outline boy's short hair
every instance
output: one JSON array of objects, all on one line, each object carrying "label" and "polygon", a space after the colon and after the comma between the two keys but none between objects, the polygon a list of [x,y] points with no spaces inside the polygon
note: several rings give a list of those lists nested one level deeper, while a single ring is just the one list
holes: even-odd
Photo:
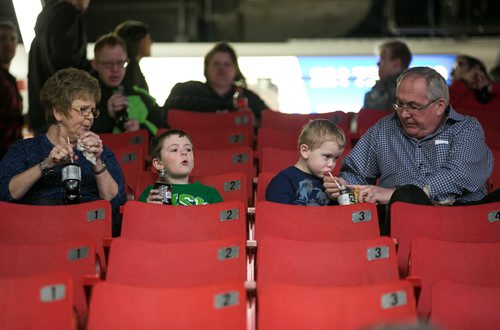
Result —
[{"label": "boy's short hair", "polygon": [[163,141],[167,138],[171,136],[176,135],[180,137],[186,137],[191,143],[192,145],[192,140],[190,136],[185,132],[181,130],[175,129],[169,129],[163,133],[156,137],[155,137],[151,140],[150,153],[152,158],[155,158],[160,159],[161,150],[163,145]]},{"label": "boy's short hair", "polygon": [[319,148],[324,142],[330,141],[337,142],[339,149],[343,149],[345,147],[346,141],[345,135],[342,129],[330,121],[326,119],[315,119],[310,121],[305,125],[303,127],[298,140],[298,147],[299,151],[302,144],[306,145],[312,150]]}]

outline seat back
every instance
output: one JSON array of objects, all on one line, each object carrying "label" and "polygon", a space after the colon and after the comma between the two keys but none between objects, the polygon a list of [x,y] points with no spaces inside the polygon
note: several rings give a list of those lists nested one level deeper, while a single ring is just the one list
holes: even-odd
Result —
[{"label": "seat back", "polygon": [[[253,147],[254,142],[248,131],[245,127],[232,127],[226,129],[209,131],[194,129],[190,129],[186,132],[190,137],[193,142],[193,144],[197,150],[206,150],[229,149],[241,146],[246,146]],[[157,135],[158,136],[167,131],[168,129],[163,128],[158,130]]]},{"label": "seat back", "polygon": [[29,329],[41,329],[45,330],[54,329],[75,329],[75,321],[73,318],[73,284],[69,274],[58,272],[40,275],[5,278],[0,278],[0,328],[6,330]]},{"label": "seat back", "polygon": [[[259,159],[259,172],[268,172],[277,173],[286,168],[292,166],[296,164],[299,157],[298,153],[296,149],[284,149],[272,147],[264,147],[261,152]],[[335,167],[332,171],[332,175],[338,176],[339,173],[342,166],[343,160],[348,154],[351,150],[351,147],[346,147],[343,152],[342,156],[337,160]]]},{"label": "seat back", "polygon": [[265,201],[265,195],[266,189],[272,179],[276,174],[277,173],[271,172],[261,172],[258,174],[257,181],[256,194],[255,201]]},{"label": "seat back", "polygon": [[500,241],[500,202],[466,206],[433,206],[419,205],[401,202],[397,202],[391,205],[391,236],[398,240],[398,263],[401,276],[406,276],[408,272],[408,262],[411,242],[415,237],[419,236],[452,241]]},{"label": "seat back", "polygon": [[[287,129],[283,128],[278,128],[262,127],[258,130],[257,141],[257,154],[259,158],[263,158],[266,156],[263,153],[264,148],[273,148],[290,151],[295,151],[295,160],[291,165],[295,164],[298,158],[297,146],[298,140],[301,130],[299,129],[296,130],[292,128]],[[344,154],[347,155],[348,151],[352,150],[352,145],[350,140],[348,136],[346,136],[346,141]],[[284,163],[280,163],[280,165]]]},{"label": "seat back", "polygon": [[258,285],[258,314],[257,323],[258,329],[295,329],[299,330],[312,329],[318,330],[337,329],[353,330],[368,329],[377,325],[390,325],[415,324],[416,318],[414,293],[412,285],[406,280],[386,283],[362,286],[343,287],[329,286],[297,286],[281,283],[263,283]]},{"label": "seat back", "polygon": [[167,113],[167,118],[168,125],[172,128],[183,130],[187,132],[196,130],[199,131],[212,132],[216,130],[222,130],[236,128],[244,128],[250,138],[253,140],[254,135],[255,119],[253,112],[251,110],[247,110],[223,112],[200,112],[177,109],[169,109]]},{"label": "seat back", "polygon": [[246,237],[246,210],[244,202],[237,200],[205,205],[189,206],[178,206],[151,204],[134,201],[127,201],[124,208],[121,237],[133,239],[166,242],[189,242],[237,237]]},{"label": "seat back", "polygon": [[197,181],[205,185],[210,186],[216,189],[222,197],[223,201],[236,200],[244,201],[247,206],[253,202],[253,191],[252,186],[248,187],[248,179],[246,174],[242,172],[229,172],[224,174],[200,176],[198,177],[193,176],[189,179],[192,183]]},{"label": "seat back", "polygon": [[112,149],[122,170],[126,186],[129,191],[133,194],[138,177],[139,173],[145,169],[145,162],[143,154],[143,147],[139,145],[128,145],[128,146]]},{"label": "seat back", "polygon": [[136,183],[134,189],[134,200],[139,200],[140,196],[145,189],[150,185],[154,184],[158,179],[159,178],[159,174],[153,169],[150,170],[142,171],[137,174]]},{"label": "seat back", "polygon": [[349,137],[350,117],[349,113],[346,113],[342,111],[338,111],[323,113],[297,114],[292,114],[269,110],[264,110],[261,114],[261,127],[275,129],[287,129],[300,132],[303,126],[311,120],[318,119],[327,119],[334,123],[342,129],[346,135],[346,139]]},{"label": "seat back", "polygon": [[483,243],[471,242],[455,242],[431,239],[424,237],[416,237],[411,244],[411,259],[410,276],[421,279],[421,290],[418,302],[417,309],[419,315],[424,318],[428,317],[431,311],[431,293],[432,287],[437,281],[444,280],[453,281],[466,284],[473,284],[499,286],[500,280],[500,242],[487,242]]},{"label": "seat back", "polygon": [[394,281],[399,279],[397,267],[395,245],[389,237],[381,237],[363,240],[336,242],[320,242],[291,240],[271,237],[265,237],[258,240],[257,263],[257,283],[270,282],[278,282],[299,285],[324,286],[349,286],[364,285]]},{"label": "seat back", "polygon": [[110,252],[109,267],[106,280],[111,282],[131,285],[164,287],[204,285],[236,281],[243,283],[246,279],[246,240],[242,237],[219,240],[194,242],[169,243],[133,240],[124,238],[115,238],[112,243]]},{"label": "seat back", "polygon": [[282,204],[266,201],[259,200],[256,204],[255,213],[255,231],[256,239],[258,240],[266,236],[271,236],[290,239],[312,241],[344,241],[374,238],[380,236],[376,206],[371,203],[362,203],[350,205],[340,206],[317,207]]},{"label": "seat back", "polygon": [[273,147],[263,147],[259,159],[259,172],[266,172],[277,173],[286,168],[292,166],[296,164],[299,157],[297,149],[284,149]]},{"label": "seat back", "polygon": [[439,281],[434,284],[432,288],[432,305],[430,319],[431,323],[442,329],[459,329],[463,330],[486,329],[496,329],[500,323],[500,307],[498,301],[498,297],[500,297],[500,286],[485,286],[479,285],[463,284],[447,281]]},{"label": "seat back", "polygon": [[[221,150],[195,150],[194,153],[195,165],[191,174],[192,177],[211,175],[224,174],[230,172],[243,172],[247,177],[247,182],[251,182],[256,175],[254,164],[254,154],[252,149],[246,146],[236,148]],[[250,195],[251,193],[251,186],[247,188]]]},{"label": "seat back", "polygon": [[100,133],[99,136],[103,142],[103,144],[113,150],[120,148],[126,147],[130,145],[137,145],[141,146],[143,156],[146,160],[149,156],[149,134],[147,130],[141,129],[136,131],[130,131],[119,133]]},{"label": "seat back", "polygon": [[70,205],[39,206],[0,202],[0,243],[29,244],[47,243],[89,238],[93,240],[100,266],[105,273],[106,268],[106,261],[104,249],[104,239],[112,237],[112,215],[110,202],[103,200],[98,200],[92,202]]},{"label": "seat back", "polygon": [[459,113],[474,117],[478,120],[482,127],[484,131],[486,143],[490,148],[495,149],[500,149],[500,131],[497,124],[498,120],[497,115],[498,117],[496,106],[488,108],[487,105],[482,104],[480,108],[467,108],[455,108]]},{"label": "seat back", "polygon": [[246,329],[246,294],[242,283],[227,283],[209,286],[161,288],[155,288],[125,285],[108,282],[100,282],[94,287],[90,304],[88,330],[99,329],[220,329],[242,330]]},{"label": "seat back", "polygon": [[382,118],[392,113],[391,111],[374,109],[362,108],[357,114],[357,137],[359,138],[372,126],[376,123]]},{"label": "seat back", "polygon": [[87,303],[83,285],[85,275],[95,275],[95,248],[93,242],[88,240],[73,240],[64,242],[52,243],[30,244],[12,244],[0,243],[0,277],[9,277],[39,275],[56,272],[64,272],[70,274],[73,281],[74,303],[80,323],[84,324],[87,312]]},{"label": "seat back", "polygon": [[488,188],[490,192],[491,192],[497,189],[500,189],[500,148],[496,149],[491,149],[494,159],[494,164],[493,171],[488,181]]},{"label": "seat back", "polygon": [[284,150],[293,150],[297,153],[297,146],[298,140],[301,130],[297,128],[291,128],[287,129],[281,128],[262,127],[258,129],[257,140],[257,151],[260,158],[263,148],[268,147],[272,147]]}]

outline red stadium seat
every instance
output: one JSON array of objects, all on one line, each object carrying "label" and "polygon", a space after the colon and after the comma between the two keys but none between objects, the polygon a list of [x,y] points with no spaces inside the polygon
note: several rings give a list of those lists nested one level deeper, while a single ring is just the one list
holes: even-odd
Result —
[{"label": "red stadium seat", "polygon": [[480,285],[462,284],[446,281],[439,281],[433,285],[431,294],[432,298],[432,310],[430,319],[431,323],[437,326],[441,329],[458,330],[491,329],[496,329],[500,324],[500,303],[498,298],[500,297],[500,286],[486,286]]},{"label": "red stadium seat", "polygon": [[145,163],[142,146],[138,145],[131,145],[127,146],[113,149],[114,154],[117,159],[122,171],[127,189],[129,193],[133,195],[136,183],[137,182],[139,173],[145,169]]},{"label": "red stadium seat", "polygon": [[111,206],[109,202],[104,200],[99,200],[91,202],[71,205],[40,206],[0,202],[0,243],[23,244],[32,244],[49,243],[88,238],[93,240],[101,269],[105,273],[106,266],[105,241],[111,238],[112,218]]},{"label": "red stadium seat", "polygon": [[411,258],[410,277],[419,280],[421,287],[420,295],[418,300],[417,309],[418,314],[423,318],[428,318],[431,312],[431,293],[433,285],[438,281],[445,280],[468,284],[499,286],[500,280],[500,242],[486,242],[482,243],[474,242],[457,242],[443,241],[422,237],[416,237],[411,244]]},{"label": "red stadium seat", "polygon": [[253,140],[254,136],[255,119],[252,111],[248,110],[224,112],[200,112],[177,109],[169,109],[167,113],[167,122],[170,127],[176,129],[180,129],[187,132],[191,132],[195,130],[199,131],[212,132],[216,130],[222,130],[236,128],[244,128],[249,137]]},{"label": "red stadium seat", "polygon": [[4,330],[31,329],[51,330],[54,329],[76,329],[76,321],[73,314],[73,283],[69,274],[59,272],[33,276],[0,278],[0,328]]},{"label": "red stadium seat", "polygon": [[273,147],[265,147],[261,149],[261,153],[259,156],[259,172],[266,172],[277,173],[282,170],[297,163],[299,157],[297,147],[294,149],[285,149]]},{"label": "red stadium seat", "polygon": [[357,114],[357,131],[356,135],[358,139],[372,126],[376,123],[382,118],[393,113],[392,111],[384,110],[373,109],[363,108]]},{"label": "red stadium seat", "polygon": [[[222,150],[194,150],[195,165],[191,174],[191,176],[196,177],[202,176],[224,174],[230,172],[243,172],[247,177],[247,182],[253,182],[253,178],[256,176],[256,172],[254,164],[254,153],[252,149],[247,146]],[[247,192],[250,196],[252,193],[252,186],[248,185]]]},{"label": "red stadium seat", "polygon": [[[252,186],[249,187],[247,175],[242,172],[226,172],[228,173],[209,175],[191,176],[189,182],[199,182],[205,185],[215,188],[219,193],[224,201],[235,200],[242,200],[248,205],[252,203],[253,197],[253,193]],[[147,186],[153,184],[158,178],[158,174],[154,173],[151,171],[141,171],[138,175],[134,190],[135,200],[139,200],[140,196]]]},{"label": "red stadium seat", "polygon": [[95,248],[91,240],[74,240],[64,242],[54,243],[32,244],[0,244],[0,277],[16,277],[23,276],[40,275],[57,272],[64,272],[70,274],[73,280],[74,304],[77,312],[80,326],[85,324],[87,313],[87,302],[84,289],[84,279],[88,276],[95,278]]},{"label": "red stadium seat", "polygon": [[309,286],[352,286],[365,285],[388,282],[399,280],[394,242],[389,237],[381,237],[363,240],[334,242],[332,241],[326,242],[302,241],[283,239],[268,236],[258,240],[257,261],[257,281],[259,285],[265,282],[276,282]]},{"label": "red stadium seat", "polygon": [[277,173],[265,172],[260,172],[258,175],[257,180],[257,184],[255,201],[265,201],[265,192],[268,185],[272,179],[276,174]]},{"label": "red stadium seat", "polygon": [[[192,140],[195,149],[200,150],[232,149],[233,148],[243,146],[253,147],[254,142],[252,136],[250,136],[247,129],[243,127],[235,127],[221,130],[203,131],[205,130],[191,129],[186,132]],[[169,129],[161,129],[157,131],[157,136],[167,131]]]},{"label": "red stadium seat", "polygon": [[143,153],[143,157],[148,160],[149,156],[149,134],[147,130],[141,129],[141,130],[125,132],[121,133],[100,133],[99,136],[103,142],[106,147],[108,147],[114,151],[117,148],[121,148],[126,147],[130,145],[138,145],[142,147]]},{"label": "red stadium seat", "polygon": [[[299,158],[297,148],[293,149],[284,149],[273,147],[265,147],[261,149],[261,153],[259,156],[259,172],[266,172],[277,173],[286,168],[292,166],[296,164]],[[342,164],[343,160],[351,150],[348,146],[344,151],[341,157],[337,162],[335,167],[331,174],[338,175],[340,171]]]},{"label": "red stadium seat", "polygon": [[190,329],[245,330],[247,325],[246,315],[247,307],[246,293],[242,283],[227,283],[209,286],[162,288],[156,288],[137,286],[131,286],[107,282],[100,282],[94,287],[90,304],[88,330],[101,329]]},{"label": "red stadium seat", "polygon": [[375,238],[380,236],[376,206],[372,203],[363,203],[351,205],[339,206],[317,207],[292,205],[275,203],[267,201],[257,201],[255,209],[255,233],[257,241],[266,236],[271,236],[289,239],[311,241],[345,241]]},{"label": "red stadium seat", "polygon": [[415,308],[415,300],[412,285],[407,281],[397,281],[388,283],[362,286],[346,287],[318,286],[297,286],[280,283],[263,283],[258,286],[258,314],[257,323],[258,329],[286,330],[290,329],[299,330],[325,330],[335,329],[350,330],[369,329],[373,326],[386,325],[397,325],[405,329],[404,324],[415,324],[417,320]]},{"label": "red stadium seat", "polygon": [[128,201],[124,206],[121,237],[133,239],[166,242],[191,242],[207,240],[213,240],[236,237],[246,237],[247,226],[246,221],[246,209],[244,201],[227,201],[213,204],[192,206],[178,206],[151,204],[134,201]]},{"label": "red stadium seat", "polygon": [[247,175],[242,172],[228,172],[228,173],[212,175],[198,176],[192,176],[190,179],[191,182],[199,182],[205,185],[210,186],[216,189],[222,197],[223,201],[236,200],[244,201],[246,205],[252,204],[253,198],[253,192],[252,185],[249,186]]},{"label": "red stadium seat", "polygon": [[243,236],[220,240],[193,242],[168,243],[134,240],[123,238],[115,238],[112,243],[110,252],[109,267],[106,280],[110,282],[131,285],[165,287],[207,285],[235,281],[243,283],[247,280],[246,257],[246,240]]},{"label": "red stadium seat", "polygon": [[490,192],[491,192],[497,189],[500,189],[500,148],[496,149],[491,150],[493,154],[494,160],[494,164],[493,171],[488,181],[488,188]]},{"label": "red stadium seat", "polygon": [[346,135],[346,138],[349,139],[350,123],[351,118],[349,113],[341,111],[322,113],[298,114],[292,114],[269,110],[264,110],[261,114],[261,127],[266,128],[290,130],[300,132],[303,126],[313,119],[327,119],[334,123],[342,129]]},{"label": "red stadium seat", "polygon": [[411,243],[414,238],[419,236],[452,241],[468,241],[472,242],[495,241],[500,242],[500,202],[485,204],[465,206],[430,206],[413,204],[400,202],[395,202],[391,208],[391,236],[397,240],[398,244],[398,264],[401,276],[406,276],[408,272],[408,263]]}]

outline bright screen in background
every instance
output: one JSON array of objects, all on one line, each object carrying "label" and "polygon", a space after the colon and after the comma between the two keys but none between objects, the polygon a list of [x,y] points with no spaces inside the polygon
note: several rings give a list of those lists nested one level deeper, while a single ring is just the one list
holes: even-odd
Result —
[{"label": "bright screen in background", "polygon": [[[371,56],[307,56],[298,58],[309,103],[311,107],[311,112],[318,113],[342,110],[348,112],[357,112],[362,107],[365,93],[369,91],[378,78],[377,57]],[[410,66],[429,66],[435,69],[449,81],[450,72],[456,56],[452,55],[414,55]]]},{"label": "bright screen in background", "polygon": [[[240,67],[246,77],[249,88],[258,93],[270,107],[288,113],[317,113],[341,110],[347,112],[358,112],[363,105],[364,95],[373,85],[378,78],[378,69],[377,65],[378,57],[369,55],[360,56],[293,56],[239,57]],[[203,75],[203,57],[157,57],[155,58],[144,58],[141,62],[141,67],[148,81],[151,94],[157,98],[158,103],[162,105],[175,83],[190,80],[206,81]],[[430,66],[442,74],[449,83],[450,74],[456,55],[447,54],[437,55],[414,55],[410,66]]]}]

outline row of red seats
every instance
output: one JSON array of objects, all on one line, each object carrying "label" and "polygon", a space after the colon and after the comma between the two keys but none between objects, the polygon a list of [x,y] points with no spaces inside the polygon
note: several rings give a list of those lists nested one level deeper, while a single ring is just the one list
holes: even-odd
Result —
[{"label": "row of red seats", "polygon": [[[106,267],[108,284],[99,284],[95,287],[110,287],[114,296],[121,286],[156,281],[148,286],[160,287],[173,282],[183,285],[209,285],[213,303],[216,295],[238,292],[243,307],[249,302],[242,282],[256,279],[259,316],[256,322],[263,328],[300,323],[285,311],[295,308],[326,310],[328,300],[318,299],[317,286],[330,287],[324,294],[324,299],[330,297],[327,292],[339,294],[337,285],[379,285],[378,297],[403,290],[407,299],[403,309],[406,318],[414,307],[413,291],[404,289],[409,284],[399,284],[399,291],[386,283],[405,279],[409,260],[411,264],[409,275],[414,283],[420,282],[422,288],[417,306],[419,315],[425,317],[432,308],[431,293],[434,284],[441,280],[460,282],[468,289],[470,285],[491,286],[491,291],[473,290],[471,295],[495,292],[499,276],[498,259],[500,235],[500,203],[460,207],[429,207],[400,203],[394,204],[392,233],[398,244],[397,254],[393,240],[378,237],[378,224],[373,204],[321,208],[314,208],[259,202],[256,207],[253,226],[248,227],[245,202],[236,201],[189,208],[146,204],[130,201],[125,205],[123,237],[112,243],[109,263]],[[74,206],[31,206],[2,203],[0,260],[3,275],[32,275],[50,270],[69,271],[73,274],[75,301],[81,320],[85,320],[86,310],[82,284],[84,274],[95,275],[93,246],[98,246],[97,251],[104,250],[104,239],[110,233],[100,229],[101,239],[96,239],[98,230],[106,221],[110,229],[109,206],[104,207],[101,201]],[[101,310],[113,297],[103,292],[105,302],[99,305],[96,293],[91,300],[90,315],[92,321],[93,298],[99,307],[96,315],[112,314]],[[128,308],[136,308],[142,290],[125,287],[126,297],[137,297]],[[151,290],[143,299],[160,299],[164,291],[182,293],[182,289],[171,290]],[[322,314],[313,321],[332,326],[335,321]],[[381,314],[367,305],[367,315],[380,317],[371,321],[385,321]],[[49,300],[58,297],[58,286],[51,285]],[[303,294],[308,299],[290,301],[292,292]],[[104,321],[107,325],[126,319],[113,316]],[[142,308],[143,315],[156,315],[161,309],[150,310]],[[496,321],[493,315],[483,314],[482,322]],[[357,325],[370,320],[358,317],[357,321],[345,321]],[[50,259],[50,249],[60,254],[57,260]],[[225,291],[215,285],[229,285],[234,290]],[[119,306],[126,308],[125,299],[122,295]],[[401,320],[401,314],[391,311],[395,318]],[[436,240],[462,241],[458,243],[442,242]],[[138,315],[126,310],[122,315]],[[107,306],[116,311],[117,303]],[[490,306],[498,307],[498,302],[489,302]],[[225,265],[216,271],[214,264]],[[164,246],[145,241],[163,242]],[[54,213],[64,220],[54,220]],[[297,285],[311,287],[307,291]],[[194,305],[178,304],[180,308]],[[397,295],[392,295],[393,299],[403,298]],[[49,242],[58,242],[47,248]],[[12,280],[5,290],[12,287]]]}]

